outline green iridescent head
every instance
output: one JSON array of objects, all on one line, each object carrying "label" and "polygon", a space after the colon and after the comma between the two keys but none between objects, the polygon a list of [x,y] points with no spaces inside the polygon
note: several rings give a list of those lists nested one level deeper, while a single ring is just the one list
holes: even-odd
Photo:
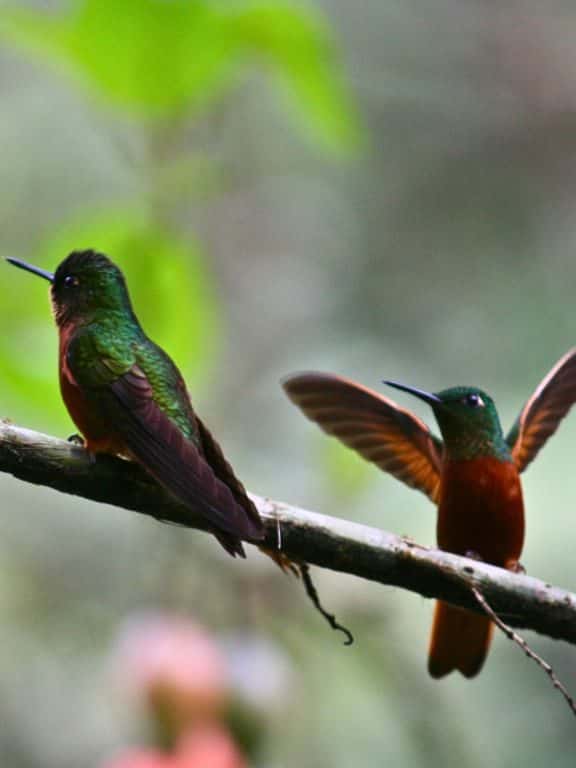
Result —
[{"label": "green iridescent head", "polygon": [[503,434],[498,414],[492,398],[479,388],[470,386],[458,386],[443,390],[437,393],[430,393],[387,380],[388,385],[407,392],[426,402],[432,407],[442,435],[449,457],[462,460],[488,456],[510,460],[510,451]]},{"label": "green iridescent head", "polygon": [[133,314],[125,281],[122,272],[108,257],[92,250],[72,252],[58,267],[53,274],[16,259],[7,259],[14,265],[48,280],[51,284],[51,298],[57,323],[62,324],[80,319],[89,318],[101,311],[127,313]]}]

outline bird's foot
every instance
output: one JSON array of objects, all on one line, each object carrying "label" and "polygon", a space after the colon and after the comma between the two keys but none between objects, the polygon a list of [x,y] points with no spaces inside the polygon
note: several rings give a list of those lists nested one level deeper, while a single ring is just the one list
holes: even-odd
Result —
[{"label": "bird's foot", "polygon": [[74,433],[67,438],[67,442],[81,447],[85,447],[86,443],[85,439],[78,433]]},{"label": "bird's foot", "polygon": [[514,573],[521,574],[526,574],[526,569],[518,560],[514,560],[507,564],[507,569]]},{"label": "bird's foot", "polygon": [[473,550],[467,550],[464,555],[466,557],[473,560],[480,562],[484,562],[484,558],[477,552]]},{"label": "bird's foot", "polygon": [[92,467],[96,462],[96,455],[91,451],[87,449],[87,443],[85,439],[78,433],[74,433],[67,438],[67,442],[78,447],[84,448],[87,454],[89,463]]}]

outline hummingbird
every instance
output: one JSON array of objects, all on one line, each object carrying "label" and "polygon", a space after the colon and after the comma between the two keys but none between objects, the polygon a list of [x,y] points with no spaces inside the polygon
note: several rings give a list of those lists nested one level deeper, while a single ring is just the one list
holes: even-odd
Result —
[{"label": "hummingbird", "polygon": [[92,454],[114,454],[136,461],[161,485],[184,505],[203,516],[210,530],[230,555],[245,557],[242,541],[260,542],[264,537],[264,527],[257,510],[209,430],[194,411],[182,375],[170,357],[145,334],[133,309],[125,279],[120,269],[106,256],[93,250],[73,251],[52,273],[17,259],[6,259],[12,264],[49,281],[53,311],[59,334],[59,378],[62,397],[71,417],[84,439],[86,449]]},{"label": "hummingbird", "polygon": [[[532,461],[576,401],[576,348],[572,348],[549,372],[523,407],[513,427],[505,438],[494,401],[481,389],[471,386],[459,386],[432,393],[392,381],[383,383],[419,398],[432,408],[443,439],[437,438],[417,416],[376,392],[340,376],[315,372],[296,374],[282,381],[289,399],[327,433],[336,437],[363,457],[411,487],[423,492],[438,507],[437,540],[440,549],[486,562],[513,571],[523,570],[520,560],[524,539],[524,507],[520,475]],[[440,678],[455,670],[469,678],[480,672],[489,650],[494,625],[489,618],[437,600],[429,648],[428,671],[433,678]]]}]

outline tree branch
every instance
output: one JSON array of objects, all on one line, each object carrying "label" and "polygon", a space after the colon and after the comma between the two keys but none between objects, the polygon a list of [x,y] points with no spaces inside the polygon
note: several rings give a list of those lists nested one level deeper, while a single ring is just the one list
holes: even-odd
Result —
[{"label": "tree branch", "polygon": [[[283,552],[291,559],[358,576],[379,583],[401,587],[428,597],[439,598],[477,612],[483,612],[471,589],[479,590],[496,613],[512,626],[528,628],[548,636],[576,644],[576,595],[539,580],[420,545],[387,532],[252,495],[266,526],[266,546],[276,549],[280,531]],[[205,530],[202,519],[173,499],[134,463],[100,455],[93,464],[84,449],[64,441],[0,421],[0,471],[9,473],[24,481],[50,487],[62,492],[136,511],[160,520]]]}]

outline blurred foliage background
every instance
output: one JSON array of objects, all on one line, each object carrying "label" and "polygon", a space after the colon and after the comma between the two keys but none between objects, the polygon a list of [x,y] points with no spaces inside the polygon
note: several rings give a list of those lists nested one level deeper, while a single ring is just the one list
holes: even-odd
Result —
[{"label": "blurred foliage background", "polygon": [[[342,373],[378,389],[384,376],[433,390],[460,383],[477,383],[495,396],[506,428],[546,371],[574,343],[576,95],[576,11],[571,3],[552,0],[544,7],[530,2],[347,0],[98,0],[15,2],[0,4],[1,251],[52,269],[72,248],[93,247],[109,253],[125,270],[139,316],[151,336],[169,350],[186,374],[195,404],[249,488],[259,493],[434,542],[434,513],[427,500],[357,460],[308,424],[283,396],[278,381],[286,372],[311,367]],[[576,740],[572,716],[540,672],[500,635],[479,679],[432,681],[424,670],[432,602],[328,572],[315,574],[325,602],[355,632],[357,644],[347,650],[311,609],[299,586],[257,554],[240,563],[225,557],[213,539],[0,477],[0,763],[13,768],[100,766],[128,745],[144,741],[141,724],[111,675],[112,648],[126,619],[150,610],[194,617],[220,639],[246,701],[261,702],[260,737],[250,755],[251,766],[330,768],[397,766],[573,766]],[[0,416],[64,436],[74,431],[56,389],[56,337],[42,283],[5,269],[0,300]],[[576,416],[571,416],[526,475],[527,539],[523,561],[529,573],[574,590],[573,459]],[[548,659],[571,690],[576,691],[574,649],[530,634],[534,648]],[[432,416],[411,399],[409,405],[429,421]]]}]

